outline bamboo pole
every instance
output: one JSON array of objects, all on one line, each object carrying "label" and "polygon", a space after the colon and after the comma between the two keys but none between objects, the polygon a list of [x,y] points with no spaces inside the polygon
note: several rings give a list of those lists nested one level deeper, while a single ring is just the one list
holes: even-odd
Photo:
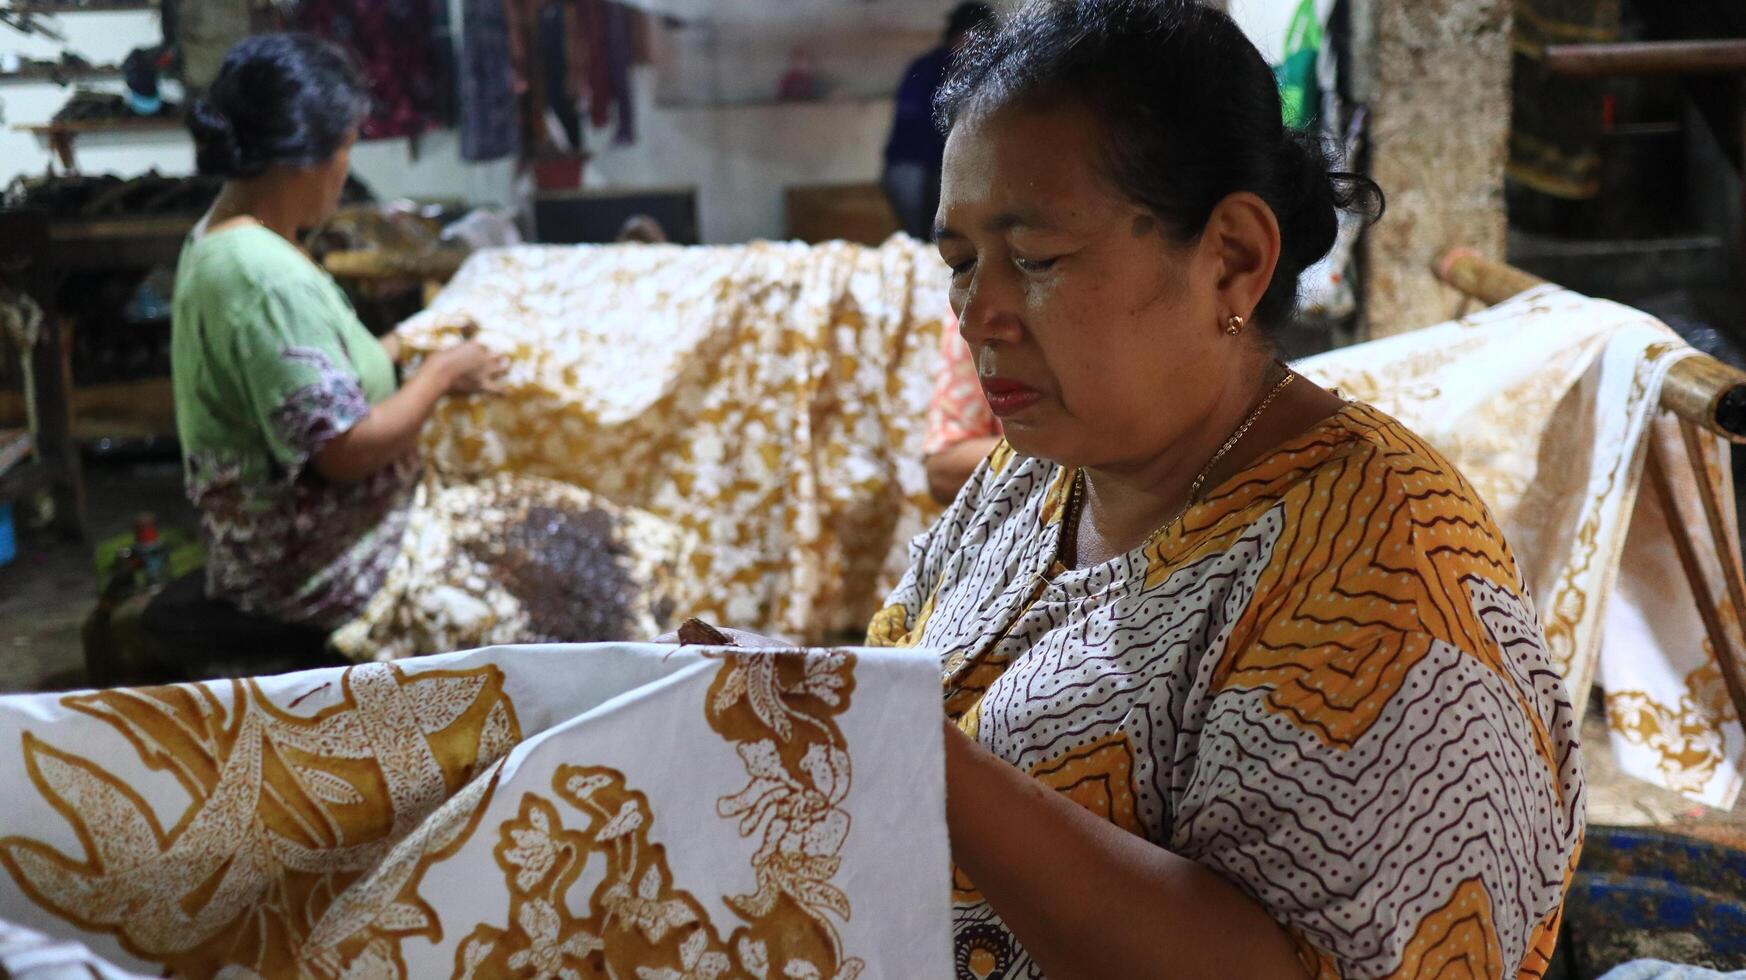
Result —
[{"label": "bamboo pole", "polygon": [[[1677,499],[1660,443],[1651,436],[1646,463],[1646,476],[1667,521],[1670,534],[1726,688],[1740,722],[1746,725],[1746,683],[1741,680],[1740,656],[1729,635],[1721,608],[1711,591],[1697,554],[1702,544],[1692,529],[1682,518],[1677,506]],[[1708,543],[1722,553],[1725,568],[1732,550],[1723,548],[1720,541],[1712,538]],[[1704,481],[1701,469],[1698,474],[1700,484]]]},{"label": "bamboo pole", "polygon": [[1691,76],[1746,73],[1746,39],[1722,39],[1716,40],[1634,42],[1599,44],[1571,44],[1546,46],[1542,63],[1549,74],[1570,77],[1601,77],[1657,75]]},{"label": "bamboo pole", "polygon": [[[1669,370],[1661,392],[1662,407],[1735,443],[1746,444],[1746,373],[1702,353],[1678,361]],[[1456,249],[1444,255],[1436,270],[1439,279],[1469,296],[1491,306],[1546,281],[1508,265],[1485,258],[1469,249]]]}]

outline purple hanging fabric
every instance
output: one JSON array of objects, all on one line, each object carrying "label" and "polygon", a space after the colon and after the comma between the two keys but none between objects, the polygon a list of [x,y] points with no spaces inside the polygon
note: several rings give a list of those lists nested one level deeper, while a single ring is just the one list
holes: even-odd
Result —
[{"label": "purple hanging fabric", "polygon": [[634,43],[631,10],[619,3],[607,3],[607,55],[611,97],[616,107],[617,127],[613,141],[621,146],[635,141],[634,95],[632,88],[630,68],[634,54]]},{"label": "purple hanging fabric", "polygon": [[518,129],[519,120],[510,46],[506,0],[464,0],[460,85],[460,137],[462,158],[471,161],[496,160],[516,154],[519,148]]}]

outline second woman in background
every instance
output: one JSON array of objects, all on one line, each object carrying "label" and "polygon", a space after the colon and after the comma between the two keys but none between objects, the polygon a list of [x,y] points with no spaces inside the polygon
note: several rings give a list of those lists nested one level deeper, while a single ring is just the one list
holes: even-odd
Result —
[{"label": "second woman in background", "polygon": [[577,489],[527,477],[443,486],[423,475],[416,450],[419,433],[442,397],[490,392],[502,365],[483,345],[467,340],[422,361],[401,386],[394,375],[399,344],[392,335],[379,342],[358,320],[338,285],[299,247],[300,236],[329,218],[337,207],[367,96],[351,61],[339,48],[305,35],[266,35],[245,39],[232,49],[190,121],[202,171],[227,178],[219,198],[191,236],[179,264],[173,304],[173,375],[188,494],[201,513],[209,595],[276,619],[336,631],[332,642],[350,657],[379,659],[501,642],[644,637],[660,623],[667,573],[684,547],[677,531],[647,515],[612,507]]}]

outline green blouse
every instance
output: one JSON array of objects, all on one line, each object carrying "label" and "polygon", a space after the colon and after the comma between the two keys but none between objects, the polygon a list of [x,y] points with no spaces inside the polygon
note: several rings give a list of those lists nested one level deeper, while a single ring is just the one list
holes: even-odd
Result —
[{"label": "green blouse", "polygon": [[189,239],[180,259],[173,301],[172,363],[178,426],[189,498],[200,509],[208,550],[208,592],[250,610],[333,628],[357,612],[380,585],[404,534],[405,516],[419,469],[415,458],[397,459],[358,483],[336,484],[321,478],[308,464],[320,447],[358,423],[397,387],[392,363],[383,347],[359,320],[336,282],[291,243],[263,226],[247,225]]}]

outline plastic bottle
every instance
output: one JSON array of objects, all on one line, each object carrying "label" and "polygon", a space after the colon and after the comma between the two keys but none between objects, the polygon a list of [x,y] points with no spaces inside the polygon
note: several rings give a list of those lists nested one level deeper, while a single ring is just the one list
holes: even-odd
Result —
[{"label": "plastic bottle", "polygon": [[168,550],[159,537],[154,514],[141,514],[135,521],[135,538],[132,551],[138,559],[148,586],[164,584],[168,579]]}]

